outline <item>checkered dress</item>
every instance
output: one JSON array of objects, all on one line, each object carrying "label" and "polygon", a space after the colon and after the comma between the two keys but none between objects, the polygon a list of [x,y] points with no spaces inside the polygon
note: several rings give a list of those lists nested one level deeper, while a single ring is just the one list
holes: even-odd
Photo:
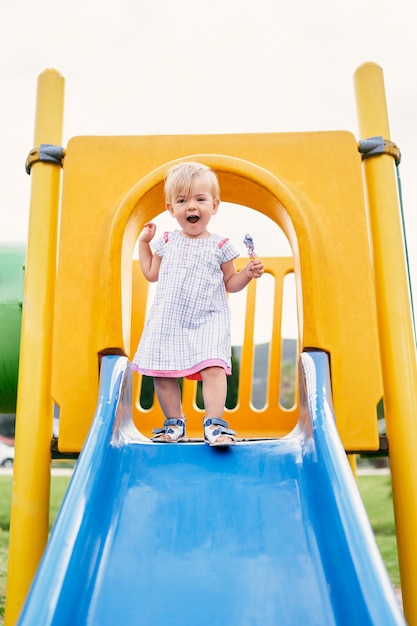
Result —
[{"label": "checkered dress", "polygon": [[136,353],[132,363],[132,369],[149,376],[201,378],[199,372],[206,367],[214,365],[224,367],[226,373],[231,374],[230,312],[227,300],[221,265],[240,255],[229,241],[213,234],[206,238],[187,238],[178,231],[173,231],[156,240],[153,251],[162,258],[155,297]]}]

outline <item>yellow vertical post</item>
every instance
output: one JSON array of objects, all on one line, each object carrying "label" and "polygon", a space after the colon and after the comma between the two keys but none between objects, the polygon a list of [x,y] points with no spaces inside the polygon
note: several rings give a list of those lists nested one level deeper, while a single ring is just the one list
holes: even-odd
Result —
[{"label": "yellow vertical post", "polygon": [[[409,287],[408,282],[393,156],[384,154],[365,159],[365,171],[371,228],[379,336],[384,393],[384,402],[392,480],[393,497],[404,612],[409,626],[417,625],[417,465],[416,460],[417,438],[417,366]],[[390,134],[382,70],[377,64],[367,63],[358,68],[354,76],[360,135],[365,139],[379,136],[389,141]]]},{"label": "yellow vertical post", "polygon": [[[15,624],[47,541],[49,521],[50,468],[51,456],[50,452],[53,418],[53,406],[50,393],[53,311],[56,274],[56,259],[60,178],[60,166],[42,162],[35,162],[32,167],[31,203],[23,302],[16,424],[16,447],[12,501],[6,609],[6,626]],[[62,139],[64,89],[64,78],[54,70],[46,70],[38,78],[34,143],[35,148],[43,144],[61,145]]]}]

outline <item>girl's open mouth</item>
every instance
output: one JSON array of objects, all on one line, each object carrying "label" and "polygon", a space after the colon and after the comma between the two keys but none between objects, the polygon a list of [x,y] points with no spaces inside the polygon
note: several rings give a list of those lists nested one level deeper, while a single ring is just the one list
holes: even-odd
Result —
[{"label": "girl's open mouth", "polygon": [[191,223],[195,223],[198,222],[199,218],[199,216],[197,215],[191,215],[187,217],[187,221]]}]

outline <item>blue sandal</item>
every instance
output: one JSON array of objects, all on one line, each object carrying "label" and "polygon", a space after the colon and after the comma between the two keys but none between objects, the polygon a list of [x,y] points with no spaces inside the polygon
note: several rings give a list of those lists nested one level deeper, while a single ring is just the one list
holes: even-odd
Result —
[{"label": "blue sandal", "polygon": [[[235,439],[236,431],[230,429],[228,424],[225,420],[218,418],[206,418],[203,423],[204,425],[204,440],[211,446],[218,446],[216,447],[233,445],[236,443]],[[219,440],[220,437],[227,437],[227,440]]]},{"label": "blue sandal", "polygon": [[[166,443],[172,443],[180,441],[185,438],[185,418],[169,418],[166,419],[162,428],[156,428],[151,431],[156,435],[151,440],[155,442]],[[163,438],[165,436],[168,438]]]}]

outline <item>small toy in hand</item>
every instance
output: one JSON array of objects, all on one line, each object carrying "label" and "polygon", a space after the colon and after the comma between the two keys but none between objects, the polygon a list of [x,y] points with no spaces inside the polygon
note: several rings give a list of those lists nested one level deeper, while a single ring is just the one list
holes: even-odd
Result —
[{"label": "small toy in hand", "polygon": [[256,256],[254,248],[254,244],[253,239],[249,234],[246,234],[244,238],[243,243],[246,245],[250,259],[254,259]]}]

